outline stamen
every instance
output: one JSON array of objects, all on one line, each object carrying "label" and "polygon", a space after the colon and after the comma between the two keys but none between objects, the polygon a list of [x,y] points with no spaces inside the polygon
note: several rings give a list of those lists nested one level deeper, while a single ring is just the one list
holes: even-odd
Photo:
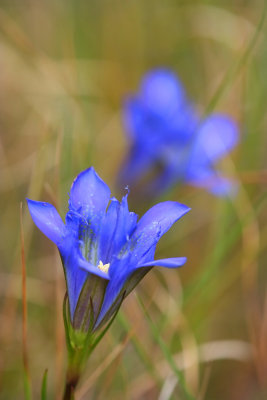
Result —
[{"label": "stamen", "polygon": [[106,273],[108,273],[109,267],[110,267],[110,263],[104,264],[103,263],[100,259],[98,266],[96,267],[98,268],[102,271]]}]

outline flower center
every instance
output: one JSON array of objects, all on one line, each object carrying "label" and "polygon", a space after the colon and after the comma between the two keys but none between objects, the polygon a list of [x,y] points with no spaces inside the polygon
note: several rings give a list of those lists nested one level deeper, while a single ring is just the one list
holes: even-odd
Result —
[{"label": "flower center", "polygon": [[108,273],[109,267],[110,267],[110,263],[104,264],[103,263],[100,259],[98,266],[96,267],[98,268],[102,271],[106,273]]}]

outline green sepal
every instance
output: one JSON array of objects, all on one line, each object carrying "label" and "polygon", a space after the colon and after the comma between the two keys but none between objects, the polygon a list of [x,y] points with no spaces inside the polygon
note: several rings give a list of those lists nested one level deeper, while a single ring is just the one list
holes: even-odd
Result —
[{"label": "green sepal", "polygon": [[63,314],[67,347],[68,351],[69,365],[74,374],[79,374],[90,353],[91,344],[93,335],[92,333],[94,321],[93,302],[91,297],[89,300],[89,315],[90,317],[88,325],[88,331],[86,332],[80,329],[75,329],[72,324],[70,317],[70,313],[68,304],[68,298],[66,293],[63,304]]},{"label": "green sepal", "polygon": [[73,351],[72,344],[71,346],[70,331],[70,324],[71,326],[70,318],[69,307],[67,307],[67,303],[68,299],[67,293],[66,292],[64,297],[63,304],[63,316],[65,332],[66,342],[68,352],[69,356],[70,356]]}]

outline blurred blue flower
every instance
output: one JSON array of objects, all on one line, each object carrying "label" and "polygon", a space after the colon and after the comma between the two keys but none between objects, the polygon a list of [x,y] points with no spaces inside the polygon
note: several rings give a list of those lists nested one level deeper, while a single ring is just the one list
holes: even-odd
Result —
[{"label": "blurred blue flower", "polygon": [[103,180],[97,175],[93,168],[89,168],[78,175],[72,184],[69,201],[69,209],[64,223],[53,205],[28,199],[28,207],[34,222],[45,235],[57,245],[62,259],[66,280],[72,326],[76,329],[85,331],[89,329],[89,324],[93,331],[101,326],[115,313],[122,301],[154,265],[170,268],[179,267],[185,263],[186,258],[173,258],[154,260],[154,255],[157,243],[162,235],[180,218],[189,211],[189,208],[176,202],[168,201],[153,206],[138,222],[137,214],[128,211],[127,194],[120,203],[116,198],[110,198],[110,190]]},{"label": "blurred blue flower", "polygon": [[214,167],[217,161],[229,152],[238,143],[238,128],[234,120],[226,116],[218,114],[212,114],[205,119],[201,121],[194,107],[187,98],[183,87],[175,74],[168,70],[158,69],[147,74],[142,81],[139,93],[126,99],[123,112],[125,128],[130,138],[130,150],[126,160],[121,170],[119,179],[121,183],[132,185],[142,181],[146,174],[159,167],[159,171],[147,179],[145,185],[146,192],[162,192],[178,182],[205,188],[216,195],[227,195],[237,187],[235,183],[221,175]]}]

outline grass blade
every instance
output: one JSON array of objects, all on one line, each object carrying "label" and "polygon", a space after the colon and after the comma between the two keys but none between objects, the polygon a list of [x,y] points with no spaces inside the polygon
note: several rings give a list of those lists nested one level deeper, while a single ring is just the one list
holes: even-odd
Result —
[{"label": "grass blade", "polygon": [[41,396],[41,400],[47,400],[47,375],[48,371],[47,368],[44,372],[43,379],[42,379]]},{"label": "grass blade", "polygon": [[266,16],[267,4],[266,0],[264,0],[264,4],[262,14],[261,12],[261,17],[254,34],[246,47],[244,52],[239,59],[236,64],[231,67],[226,74],[223,79],[220,85],[210,101],[204,113],[204,117],[208,115],[209,113],[213,111],[219,100],[222,96],[228,85],[230,83],[237,77],[241,69],[248,59],[258,39],[259,35],[262,30]]}]

